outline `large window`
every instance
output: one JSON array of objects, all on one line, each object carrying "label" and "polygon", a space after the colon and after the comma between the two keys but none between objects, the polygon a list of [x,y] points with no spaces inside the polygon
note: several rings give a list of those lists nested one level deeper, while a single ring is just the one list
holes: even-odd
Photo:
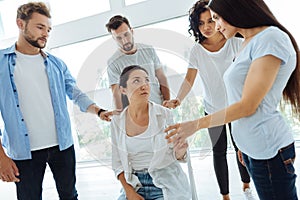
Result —
[{"label": "large window", "polygon": [[110,5],[109,0],[86,0],[82,1],[66,0],[48,0],[50,6],[53,19],[52,18],[53,25],[56,25],[80,19],[86,17],[101,13],[110,10]]}]

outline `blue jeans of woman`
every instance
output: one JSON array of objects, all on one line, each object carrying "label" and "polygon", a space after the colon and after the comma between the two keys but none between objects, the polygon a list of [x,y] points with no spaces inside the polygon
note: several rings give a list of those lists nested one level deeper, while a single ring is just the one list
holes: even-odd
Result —
[{"label": "blue jeans of woman", "polygon": [[[226,127],[224,124],[223,126],[219,126],[211,128],[208,129],[209,134],[211,141],[213,149],[213,160],[214,168],[218,184],[220,189],[220,194],[225,195],[229,194],[229,181],[227,157],[227,134]],[[243,183],[249,183],[250,181],[250,175],[249,175],[247,170],[239,161],[237,151],[238,153],[238,149],[232,137],[232,134],[230,133],[231,139],[236,153],[236,159],[239,171],[240,176]],[[229,125],[229,127],[231,133],[231,124],[227,124]],[[204,114],[207,115],[207,113]]]},{"label": "blue jeans of woman", "polygon": [[[153,184],[152,178],[148,172],[136,172],[134,173],[137,177],[142,185],[142,187],[136,192],[140,195],[146,200],[164,200],[163,196],[162,189],[157,187]],[[122,190],[122,193],[118,200],[126,200],[126,196],[124,192],[124,190]]]},{"label": "blue jeans of woman", "polygon": [[243,153],[243,158],[249,172],[255,185],[257,192],[259,196],[260,200],[297,200],[297,193],[295,184],[296,178],[295,170],[293,165],[295,157],[295,149],[294,144],[291,144],[286,147],[279,150],[277,155],[271,159],[263,160],[257,160],[250,157]]},{"label": "blue jeans of woman", "polygon": [[47,162],[53,174],[60,200],[77,200],[78,195],[75,186],[76,179],[75,174],[75,155],[74,146],[72,146],[67,149],[63,151],[60,151],[58,146],[54,146],[56,147],[52,147],[36,151],[32,151],[32,159],[28,160],[14,160],[19,170],[20,174],[19,178],[20,182],[16,183],[17,193],[18,200],[42,200],[42,184],[44,176]]}]

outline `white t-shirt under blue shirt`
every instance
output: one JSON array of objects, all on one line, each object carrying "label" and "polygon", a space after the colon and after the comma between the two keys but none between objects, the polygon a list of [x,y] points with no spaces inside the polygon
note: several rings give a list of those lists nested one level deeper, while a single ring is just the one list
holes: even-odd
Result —
[{"label": "white t-shirt under blue shirt", "polygon": [[282,96],[283,91],[291,74],[295,68],[296,64],[296,53],[290,39],[286,33],[275,27],[269,27],[254,36],[244,49],[240,53],[232,64],[224,74],[224,80],[228,97],[229,104],[233,104],[241,99],[244,83],[250,66],[253,61],[261,57],[268,55],[272,55],[282,60],[281,65],[273,86],[263,99],[256,111],[253,115],[232,122],[232,131],[233,137],[239,149],[249,156],[255,159],[268,159],[273,157],[277,154],[279,149],[288,145],[294,141],[291,129],[277,109]]},{"label": "white t-shirt under blue shirt", "polygon": [[19,101],[19,105],[29,134],[31,152],[32,151],[38,150],[58,145],[58,141],[56,129],[54,113],[50,91],[49,83],[45,68],[44,60],[41,54],[33,55],[27,55],[16,51],[16,67],[14,73],[15,83],[17,88]]}]

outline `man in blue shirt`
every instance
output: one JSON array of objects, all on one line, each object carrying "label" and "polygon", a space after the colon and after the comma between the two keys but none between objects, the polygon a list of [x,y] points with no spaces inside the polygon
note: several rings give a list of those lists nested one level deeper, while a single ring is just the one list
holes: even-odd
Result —
[{"label": "man in blue shirt", "polygon": [[[42,199],[42,184],[46,166],[48,164],[53,174],[60,199],[77,199],[78,195],[75,186],[76,179],[75,174],[75,155],[71,130],[70,120],[67,108],[66,95],[79,106],[81,111],[86,112],[95,113],[103,120],[109,121],[112,113],[100,108],[83,93],[79,90],[74,79],[63,61],[56,57],[41,50],[46,46],[49,33],[51,30],[50,14],[48,9],[44,3],[38,2],[25,4],[19,7],[17,13],[17,25],[19,29],[19,36],[16,44],[9,48],[0,51],[0,109],[5,127],[3,133],[0,132],[2,139],[0,147],[0,179],[4,181],[16,183],[17,193],[18,199],[27,200],[37,200]],[[4,147],[7,150],[5,154]]]}]

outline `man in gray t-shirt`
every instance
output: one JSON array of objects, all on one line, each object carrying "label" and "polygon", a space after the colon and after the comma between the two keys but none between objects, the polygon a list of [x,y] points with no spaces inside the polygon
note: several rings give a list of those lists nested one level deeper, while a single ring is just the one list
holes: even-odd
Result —
[{"label": "man in gray t-shirt", "polygon": [[150,100],[158,104],[162,104],[164,100],[170,100],[170,94],[166,76],[165,75],[162,68],[162,65],[153,47],[144,44],[138,43],[134,44],[133,31],[128,20],[124,16],[117,15],[112,17],[106,25],[108,32],[110,32],[113,38],[116,42],[118,44],[119,48],[112,56],[108,61],[108,69],[107,69],[109,81],[112,91],[115,105],[116,109],[123,109],[123,104],[121,98],[121,94],[119,88],[119,78],[124,68],[131,65],[138,65],[144,68],[148,71],[149,75],[151,89],[150,94]]}]

